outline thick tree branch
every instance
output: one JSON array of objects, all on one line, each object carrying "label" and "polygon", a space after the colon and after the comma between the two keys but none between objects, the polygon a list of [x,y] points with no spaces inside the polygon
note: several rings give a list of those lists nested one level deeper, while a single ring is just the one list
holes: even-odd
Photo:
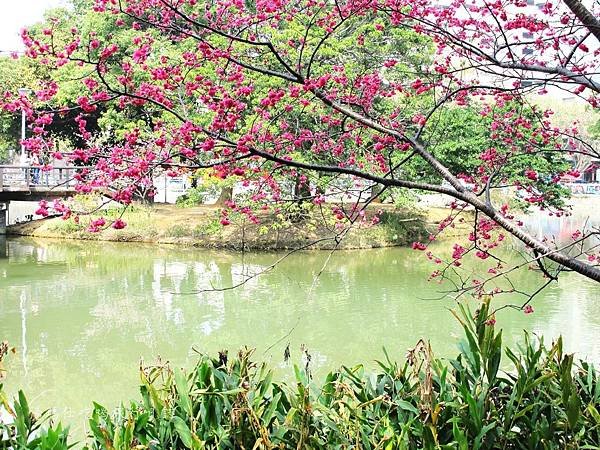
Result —
[{"label": "thick tree branch", "polygon": [[580,21],[596,38],[600,43],[600,22],[596,18],[583,4],[580,0],[563,0],[564,3],[573,13]]}]

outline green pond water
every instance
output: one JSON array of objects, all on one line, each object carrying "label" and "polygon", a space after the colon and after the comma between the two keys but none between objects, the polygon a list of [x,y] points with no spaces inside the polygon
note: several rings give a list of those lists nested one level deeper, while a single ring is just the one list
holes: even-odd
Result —
[{"label": "green pond water", "polygon": [[[421,252],[400,248],[354,251],[294,253],[274,268],[235,289],[207,292],[201,290],[227,288],[268,267],[283,255],[275,253],[244,254],[128,244],[9,239],[5,256],[0,256],[0,340],[8,340],[18,351],[9,361],[8,391],[24,388],[36,410],[53,407],[58,416],[81,430],[93,399],[113,408],[123,399],[137,398],[138,368],[140,359],[152,363],[158,356],[179,366],[191,366],[198,355],[194,351],[215,352],[224,348],[234,351],[244,344],[256,348],[256,359],[269,361],[281,378],[293,373],[282,352],[289,343],[293,361],[302,363],[301,345],[306,345],[312,357],[311,364],[317,376],[342,364],[351,365],[361,362],[375,368],[374,360],[383,357],[382,347],[399,360],[421,337],[430,339],[437,356],[454,356],[461,330],[447,309],[453,307],[452,301],[439,296],[450,287],[426,281],[434,268]],[[598,285],[575,275],[567,275],[534,300],[535,314],[529,315],[507,309],[496,317],[509,343],[518,342],[524,328],[551,338],[563,333],[567,348],[600,363],[600,298]],[[518,284],[538,282],[540,275],[526,270],[514,278]]]}]

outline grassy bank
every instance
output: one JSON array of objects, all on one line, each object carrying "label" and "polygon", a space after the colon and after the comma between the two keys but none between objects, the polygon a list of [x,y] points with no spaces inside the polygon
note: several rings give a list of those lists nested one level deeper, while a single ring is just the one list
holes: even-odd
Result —
[{"label": "grassy bank", "polygon": [[[100,450],[153,449],[437,449],[591,449],[600,446],[600,381],[594,367],[584,362],[575,362],[572,355],[563,353],[561,339],[549,346],[527,334],[520,350],[505,349],[486,300],[474,315],[461,306],[456,316],[463,326],[464,334],[457,357],[448,361],[437,359],[427,343],[419,341],[400,364],[385,354],[376,373],[367,373],[362,366],[344,367],[329,374],[317,383],[311,377],[310,364],[294,367],[295,384],[275,381],[270,368],[252,361],[252,352],[245,349],[230,357],[223,351],[216,357],[201,356],[194,368],[187,372],[161,364],[141,369],[140,400],[127,402],[113,413],[95,402],[89,421],[89,433],[86,442],[74,444],[79,448]],[[9,413],[5,422],[0,422],[0,449],[67,450],[72,444],[68,430],[45,415],[32,414],[23,392],[12,402],[7,401],[0,383],[0,402]],[[0,362],[10,349],[0,346]]]},{"label": "grassy bank", "polygon": [[[126,228],[119,230],[108,228],[96,233],[90,233],[87,228],[92,216],[81,216],[79,223],[58,218],[51,218],[10,226],[8,232],[12,235],[74,239],[175,244],[210,248],[247,249],[289,249],[303,247],[313,243],[310,248],[328,249],[338,245],[339,248],[371,248],[404,245],[426,238],[431,230],[436,228],[435,222],[444,218],[448,211],[432,209],[427,215],[421,210],[400,210],[388,205],[380,205],[367,209],[364,223],[354,225],[343,237],[340,243],[336,244],[336,236],[340,235],[340,230],[331,214],[324,214],[317,208],[297,214],[259,214],[260,222],[255,224],[242,215],[230,215],[230,224],[224,227],[220,223],[220,208],[205,206],[182,208],[170,205],[134,206],[125,211],[122,218],[127,224]],[[101,215],[109,222],[119,217],[122,210],[103,210]],[[372,219],[378,212],[379,222],[374,225]]]}]

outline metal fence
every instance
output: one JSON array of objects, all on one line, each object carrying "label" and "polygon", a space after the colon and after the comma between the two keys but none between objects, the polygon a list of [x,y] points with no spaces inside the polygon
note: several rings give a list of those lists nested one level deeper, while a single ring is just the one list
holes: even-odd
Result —
[{"label": "metal fence", "polygon": [[45,170],[38,166],[24,165],[0,165],[0,190],[5,191],[27,189],[33,187],[46,188],[50,189],[62,186],[68,189],[73,186],[76,182],[74,178],[75,174],[87,167],[71,166],[58,167]]}]

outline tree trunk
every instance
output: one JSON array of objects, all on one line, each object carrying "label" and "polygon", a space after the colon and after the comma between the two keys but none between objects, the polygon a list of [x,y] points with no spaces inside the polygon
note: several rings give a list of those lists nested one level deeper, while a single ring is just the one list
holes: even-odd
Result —
[{"label": "tree trunk", "polygon": [[221,191],[220,195],[215,203],[215,205],[221,206],[225,204],[225,202],[230,201],[232,200],[233,196],[233,187],[226,187],[221,190]]},{"label": "tree trunk", "polygon": [[369,199],[368,198],[369,203],[382,203],[381,197],[380,197],[383,192],[385,188],[382,184],[376,184],[372,186],[371,193]]},{"label": "tree trunk", "polygon": [[293,196],[295,201],[298,203],[302,203],[308,201],[311,196],[310,187],[308,183],[301,183],[300,178],[300,173],[296,177]]}]

